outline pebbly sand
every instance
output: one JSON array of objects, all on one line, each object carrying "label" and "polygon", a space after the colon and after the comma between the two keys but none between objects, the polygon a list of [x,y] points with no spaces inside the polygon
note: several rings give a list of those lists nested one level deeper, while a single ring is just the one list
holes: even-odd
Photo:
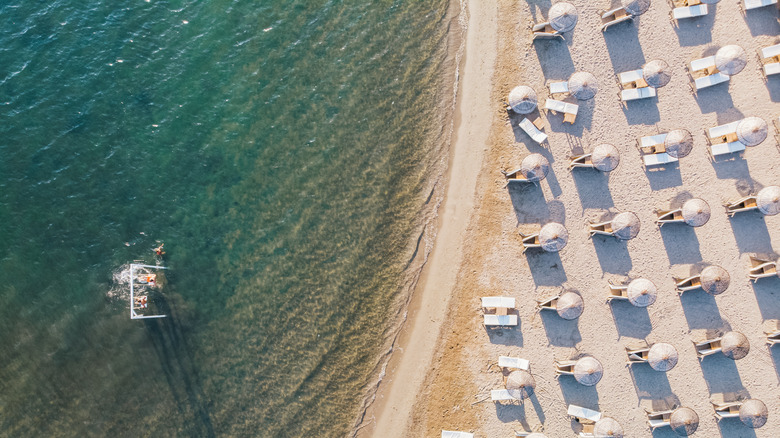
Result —
[{"label": "pebbly sand", "polygon": [[[773,123],[780,115],[780,77],[764,81],[756,50],[780,42],[777,7],[742,13],[737,1],[721,1],[706,17],[671,23],[669,3],[656,0],[640,18],[601,33],[598,11],[608,9],[610,2],[572,0],[579,12],[578,26],[561,41],[531,43],[530,24],[546,17],[551,1],[486,0],[471,2],[463,85],[477,90],[485,84],[468,75],[494,70],[490,99],[463,90],[460,105],[462,126],[455,146],[451,184],[459,180],[457,163],[471,150],[470,163],[482,161],[467,232],[444,232],[449,223],[462,224],[464,212],[442,212],[442,228],[418,303],[437,289],[439,305],[421,306],[399,349],[440,332],[436,347],[403,354],[388,370],[388,387],[381,390],[373,436],[439,436],[441,429],[471,431],[478,437],[514,436],[514,431],[542,431],[549,437],[574,436],[582,428],[565,414],[569,403],[597,410],[621,423],[626,436],[673,437],[669,427],[650,432],[644,410],[689,406],[699,414],[698,437],[780,437],[780,348],[767,349],[764,329],[768,320],[780,319],[780,279],[763,279],[751,284],[747,277],[750,254],[776,258],[780,248],[780,215],[768,217],[750,211],[728,219],[722,204],[771,185],[780,185],[780,152]],[[546,80],[566,80],[574,71],[589,71],[597,77],[600,89],[594,100],[581,102],[575,125],[562,124],[562,115],[542,114],[549,143],[538,145],[516,126],[522,118],[507,113],[502,103],[514,85],[533,86],[542,103],[547,96]],[[727,83],[693,94],[685,68],[690,60],[713,54],[721,45],[738,44],[748,52],[748,66]],[[764,142],[741,153],[710,160],[704,129],[750,116],[758,116],[769,122],[769,136]],[[670,84],[658,90],[658,97],[620,105],[615,73],[637,69],[654,58],[666,60],[673,75]],[[685,128],[694,136],[694,150],[675,164],[645,170],[636,142],[639,137]],[[523,404],[493,404],[489,390],[502,388],[503,376],[496,364],[499,354],[528,359],[537,384],[535,394]],[[738,420],[715,421],[711,401],[758,398],[769,408],[769,422],[761,429],[748,429]],[[732,277],[728,291],[714,297],[698,290],[678,296],[672,277],[696,272],[708,264],[722,265]],[[742,331],[750,341],[750,354],[736,362],[718,354],[698,361],[692,342],[730,330]],[[680,354],[677,366],[666,374],[642,364],[627,367],[624,347],[648,342],[670,342]],[[641,277],[651,279],[658,287],[658,301],[644,310],[623,302],[606,303],[608,282]],[[586,221],[608,218],[620,211],[634,211],[642,221],[639,236],[627,242],[588,236]],[[530,232],[551,221],[564,223],[569,232],[569,245],[559,253],[523,252],[518,232]],[[705,226],[655,225],[655,210],[678,206],[691,197],[703,198],[712,208],[712,216]],[[518,328],[487,330],[482,326],[481,296],[511,296],[517,299]],[[580,386],[570,377],[555,378],[553,362],[592,354],[603,364],[604,376],[595,387]],[[568,170],[568,156],[590,150],[600,143],[613,143],[622,154],[618,168],[609,174],[583,169]],[[514,168],[530,152],[542,153],[553,166],[546,179],[539,184],[507,184],[499,171]],[[552,312],[537,312],[534,300],[563,290],[575,290],[584,297],[584,312],[578,320],[565,321]],[[462,256],[442,257],[441,236],[459,240],[448,244],[462,250]],[[463,146],[481,136],[488,139],[483,156],[472,154],[479,145]],[[498,38],[473,38],[475,30],[495,29]],[[454,286],[438,272],[459,272]],[[496,53],[494,69],[483,67],[491,58],[487,53]],[[462,183],[457,196],[468,192]]]}]

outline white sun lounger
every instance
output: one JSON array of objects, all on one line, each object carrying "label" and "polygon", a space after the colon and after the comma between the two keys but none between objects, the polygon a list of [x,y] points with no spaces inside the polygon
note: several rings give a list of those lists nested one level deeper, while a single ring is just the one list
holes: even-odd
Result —
[{"label": "white sun lounger", "polygon": [[528,371],[529,369],[530,363],[528,360],[519,358],[503,356],[499,356],[498,363],[499,367],[504,368],[520,369]]},{"label": "white sun lounger", "polygon": [[712,402],[715,413],[716,420],[720,420],[726,418],[739,418],[739,410],[742,404],[741,402],[737,401],[736,402],[718,403]]},{"label": "white sun lounger", "polygon": [[643,155],[643,158],[645,166],[650,166],[661,165],[676,162],[679,160],[677,158],[673,157],[666,153],[657,153],[653,154]]},{"label": "white sun lounger", "polygon": [[[762,62],[766,60],[770,60],[775,57],[780,56],[780,44],[767,47],[761,49],[760,54],[761,54]],[[770,62],[772,63],[767,63],[762,66],[763,71],[766,76],[777,74],[780,74],[780,62]]]},{"label": "white sun lounger", "polygon": [[514,308],[516,302],[514,297],[482,297],[482,308]]},{"label": "white sun lounger", "polygon": [[744,0],[744,6],[746,10],[754,9],[767,6],[773,5],[778,3],[778,0]]},{"label": "white sun lounger", "polygon": [[517,315],[506,315],[484,314],[484,326],[517,326]]},{"label": "white sun lounger", "polygon": [[733,153],[744,151],[747,147],[742,143],[738,141],[734,142],[726,143],[713,144],[710,149],[713,156],[715,156]]},{"label": "white sun lounger", "polygon": [[761,49],[761,54],[764,59],[768,58],[772,58],[780,55],[780,44],[777,44],[772,46],[766,47]]},{"label": "white sun lounger", "polygon": [[536,142],[540,144],[547,140],[548,136],[540,130],[529,120],[529,119],[525,118],[519,123],[519,127],[525,132]]},{"label": "white sun lounger", "polygon": [[610,27],[616,24],[631,20],[633,19],[633,16],[627,13],[623,7],[619,7],[608,11],[601,15],[602,20],[609,20],[612,16],[616,17],[609,21],[603,22],[601,28],[602,32],[604,32]]},{"label": "white sun lounger", "polygon": [[578,105],[552,99],[546,99],[545,105],[545,109],[568,114],[572,114],[576,115],[578,112]]},{"label": "white sun lounger", "polygon": [[667,133],[659,134],[652,136],[646,136],[640,138],[640,146],[644,148],[645,147],[649,147],[659,145],[664,143]]},{"label": "white sun lounger", "polygon": [[496,390],[491,390],[491,401],[515,401],[516,399],[510,395],[509,391],[505,389],[500,389]]},{"label": "white sun lounger", "polygon": [[688,18],[700,17],[708,14],[707,4],[700,4],[695,6],[679,7],[673,9],[672,13],[672,17],[677,20]]},{"label": "white sun lounger", "polygon": [[661,427],[670,426],[670,416],[673,411],[671,409],[666,411],[652,412],[647,412],[649,425],[652,431],[656,428]]},{"label": "white sun lounger", "polygon": [[569,405],[567,410],[568,415],[573,417],[580,418],[588,420],[595,422],[600,420],[602,416],[600,412],[593,410],[574,405]]},{"label": "white sun lounger", "polygon": [[472,438],[475,436],[471,433],[464,432],[458,431],[450,431],[442,430],[441,437],[442,438]]},{"label": "white sun lounger", "polygon": [[735,134],[740,120],[711,128],[707,129],[707,133],[710,140],[715,139],[727,136],[730,134]]},{"label": "white sun lounger", "polygon": [[621,84],[632,83],[644,78],[642,69],[632,71],[624,72],[618,74],[618,78]]},{"label": "white sun lounger", "polygon": [[769,63],[771,64],[767,64],[763,65],[764,74],[767,76],[778,74],[780,74],[780,63]]},{"label": "white sun lounger", "polygon": [[731,78],[727,75],[720,72],[707,76],[695,79],[694,83],[697,90],[699,90],[713,86],[721,83],[728,82]]},{"label": "white sun lounger", "polygon": [[656,97],[656,89],[651,87],[642,87],[644,88],[626,89],[620,91],[620,97],[622,101],[627,101],[647,98]]},{"label": "white sun lounger", "polygon": [[707,57],[698,59],[691,61],[690,65],[691,67],[691,71],[694,72],[706,69],[715,66],[715,55]]},{"label": "white sun lounger", "polygon": [[551,94],[569,93],[568,85],[568,81],[562,81],[560,82],[553,82],[549,83],[549,89]]}]

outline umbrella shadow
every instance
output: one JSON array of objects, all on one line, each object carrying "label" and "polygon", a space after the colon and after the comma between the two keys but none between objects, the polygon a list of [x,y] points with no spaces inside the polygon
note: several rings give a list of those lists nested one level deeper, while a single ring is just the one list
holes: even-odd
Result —
[{"label": "umbrella shadow", "polygon": [[586,407],[594,410],[599,411],[599,397],[596,386],[588,386],[582,385],[572,376],[559,376],[557,380],[562,392],[564,400],[567,406],[572,404],[577,406]]},{"label": "umbrella shadow", "polygon": [[670,265],[685,264],[694,264],[702,261],[702,256],[700,250],[700,244],[694,229],[687,225],[681,224],[667,224],[660,228],[662,238]]},{"label": "umbrella shadow", "polygon": [[566,81],[575,72],[575,68],[571,54],[568,46],[560,41],[554,40],[535,40],[534,45],[537,56],[544,78],[548,81]]},{"label": "umbrella shadow", "polygon": [[578,327],[578,322],[579,318],[572,320],[567,320],[560,317],[555,311],[545,310],[538,312],[545,328],[548,339],[548,344],[561,347],[574,347],[582,340]]},{"label": "umbrella shadow", "polygon": [[[489,338],[490,344],[523,347],[523,337],[521,328],[522,322],[518,314],[518,325],[513,327],[509,326],[483,326]],[[517,314],[516,310],[509,313],[512,314]]]},{"label": "umbrella shadow", "polygon": [[780,347],[777,346],[773,347],[768,347],[770,355],[774,364],[775,369],[778,381],[780,383]]},{"label": "umbrella shadow", "polygon": [[609,175],[595,169],[577,168],[573,168],[572,174],[579,196],[583,209],[593,208],[602,209],[609,209],[614,207],[614,201],[608,186],[609,179]]},{"label": "umbrella shadow", "polygon": [[772,75],[767,78],[765,82],[769,92],[770,96],[770,100],[773,102],[780,102],[780,75]]},{"label": "umbrella shadow", "polygon": [[670,19],[672,26],[677,34],[678,42],[681,47],[692,46],[696,46],[712,42],[712,29],[715,19],[715,4],[708,4],[708,14],[704,16],[700,17],[689,18],[681,20]]},{"label": "umbrella shadow", "polygon": [[678,161],[660,166],[646,167],[645,172],[651,187],[651,189],[655,191],[682,185],[682,180]]},{"label": "umbrella shadow", "polygon": [[743,179],[750,176],[750,174],[747,162],[744,158],[744,152],[736,153],[720,155],[712,158],[712,164],[715,170],[717,178],[722,179]]},{"label": "umbrella shadow", "polygon": [[619,73],[639,69],[646,61],[638,36],[638,25],[630,26],[616,26],[603,33],[610,59],[615,73]]},{"label": "umbrella shadow", "polygon": [[657,106],[658,102],[658,97],[641,99],[625,102],[623,102],[622,109],[627,121],[628,125],[645,125],[658,123],[660,120],[660,113]]},{"label": "umbrella shadow", "polygon": [[[528,3],[531,15],[535,23],[540,23],[544,21],[551,6],[551,0],[526,0],[527,4]],[[534,5],[538,7],[534,9]],[[542,15],[542,10],[544,12]]]},{"label": "umbrella shadow", "polygon": [[722,354],[718,353],[713,355],[704,357],[700,362],[703,376],[709,390],[710,394],[742,392],[746,391],[742,382],[734,360],[728,358]]},{"label": "umbrella shadow", "polygon": [[596,235],[591,238],[601,267],[603,272],[607,273],[627,275],[632,269],[632,261],[627,248],[627,243],[610,236],[602,236]]},{"label": "umbrella shadow", "polygon": [[506,187],[508,192],[514,209],[518,224],[529,223],[543,223],[549,215],[549,209],[540,186],[536,183],[516,182],[509,182]]},{"label": "umbrella shadow", "polygon": [[757,438],[754,430],[745,426],[739,418],[726,418],[716,422],[722,437]]},{"label": "umbrella shadow", "polygon": [[[646,363],[641,363],[628,366],[635,389],[639,401],[648,400],[657,401],[662,400],[666,403],[672,405],[676,403],[677,399],[671,389],[668,378],[665,372],[660,372],[655,370]],[[674,370],[669,371],[674,373]]]},{"label": "umbrella shadow", "polygon": [[[777,14],[767,13],[766,8],[757,8],[759,9],[742,11],[746,22],[752,36],[766,35],[775,36],[780,32],[780,27]],[[774,7],[775,11],[778,8]]]},{"label": "umbrella shadow", "polygon": [[714,297],[702,290],[686,291],[679,296],[683,310],[685,316],[690,330],[711,329],[716,329],[722,327],[724,323]]},{"label": "umbrella shadow", "polygon": [[730,224],[738,246],[740,253],[772,253],[773,251],[771,238],[763,215],[757,211],[749,211],[736,214],[729,219]]},{"label": "umbrella shadow", "polygon": [[559,253],[555,252],[549,252],[539,249],[534,249],[526,252],[526,259],[534,281],[535,286],[562,286],[567,280],[567,276],[563,267]]},{"label": "umbrella shadow", "polygon": [[652,325],[647,308],[637,307],[624,300],[612,300],[609,304],[618,333],[619,338],[625,336],[631,338],[644,339],[649,335],[652,330]]},{"label": "umbrella shadow", "polygon": [[517,421],[522,425],[525,430],[530,430],[531,428],[526,419],[525,405],[530,402],[534,409],[540,423],[544,424],[546,418],[538,398],[535,392],[526,399],[522,401],[517,401],[513,403],[499,402],[495,402],[496,410],[496,415],[499,420],[505,423]]},{"label": "umbrella shadow", "polygon": [[763,320],[780,319],[780,278],[775,277],[760,279],[756,282],[750,281],[753,289]]},{"label": "umbrella shadow", "polygon": [[703,114],[712,113],[719,113],[729,109],[734,106],[732,98],[729,89],[730,82],[727,82],[702,89],[694,93],[695,99]]}]

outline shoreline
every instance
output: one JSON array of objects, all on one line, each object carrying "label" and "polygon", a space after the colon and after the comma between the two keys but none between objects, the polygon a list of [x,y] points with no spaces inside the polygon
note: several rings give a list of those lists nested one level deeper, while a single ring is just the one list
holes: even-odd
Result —
[{"label": "shoreline", "polygon": [[493,117],[490,98],[492,90],[491,81],[478,79],[493,77],[497,36],[495,2],[472,2],[461,0],[460,10],[452,19],[466,16],[464,47],[456,75],[458,89],[454,117],[454,131],[445,179],[446,186],[444,198],[437,213],[437,226],[433,249],[422,271],[408,308],[405,320],[393,346],[390,357],[372,403],[365,411],[363,423],[354,435],[359,437],[379,435],[384,436],[406,436],[409,429],[413,427],[412,410],[423,391],[423,386],[438,349],[442,348],[441,335],[461,264],[467,228],[475,211],[476,188]]}]

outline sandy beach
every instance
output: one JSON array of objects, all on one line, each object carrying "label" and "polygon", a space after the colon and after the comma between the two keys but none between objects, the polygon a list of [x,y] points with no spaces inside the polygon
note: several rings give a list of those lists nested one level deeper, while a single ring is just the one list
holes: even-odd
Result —
[{"label": "sandy beach", "polygon": [[[777,7],[743,13],[735,0],[711,5],[708,16],[676,22],[670,20],[670,4],[656,0],[642,16],[601,33],[599,11],[609,8],[608,2],[572,1],[579,13],[578,26],[561,41],[531,42],[530,25],[546,18],[551,1],[469,1],[469,23],[459,99],[460,117],[439,234],[409,317],[378,395],[373,424],[362,431],[373,436],[439,436],[442,429],[469,431],[480,437],[514,436],[515,431],[542,431],[549,437],[575,436],[583,427],[565,414],[569,404],[583,406],[618,420],[627,436],[676,437],[669,427],[650,432],[644,412],[686,406],[696,411],[700,419],[696,437],[780,437],[780,348],[768,349],[764,330],[771,320],[780,319],[780,278],[749,282],[750,255],[776,259],[780,237],[780,217],[750,212],[728,217],[722,204],[780,183],[780,154],[772,121],[780,117],[780,79],[764,80],[756,52],[780,41]],[[508,113],[501,103],[515,85],[531,85],[542,103],[549,95],[546,82],[566,79],[577,70],[594,73],[600,89],[594,99],[580,102],[576,123],[563,125],[561,115],[541,113],[548,142],[538,145],[516,125],[522,118]],[[685,65],[733,43],[747,51],[747,66],[726,83],[693,94]],[[769,136],[760,145],[712,160],[703,130],[752,116],[762,117],[769,125]],[[668,63],[672,81],[657,91],[658,97],[620,105],[616,73],[638,69],[655,58]],[[694,134],[694,150],[675,164],[645,169],[636,139],[683,128]],[[503,372],[496,364],[499,355],[528,359],[537,390],[525,403],[491,403],[489,390],[503,388]],[[738,420],[716,420],[711,402],[751,399],[761,399],[769,409],[769,422],[760,429],[748,429]],[[666,373],[655,371],[645,364],[626,366],[625,347],[659,342],[672,344],[679,353],[678,365]],[[726,292],[715,296],[697,290],[678,295],[673,277],[688,276],[713,263],[726,269],[732,279]],[[750,342],[750,354],[737,362],[718,354],[698,360],[693,343],[729,331],[741,331]],[[675,224],[657,227],[655,209],[676,208],[692,197],[704,199],[713,211],[706,225],[696,228]],[[519,232],[530,233],[552,220],[567,226],[569,243],[560,253],[523,252]],[[608,285],[642,277],[654,281],[659,297],[649,308],[637,308],[626,302],[607,302]],[[642,223],[638,238],[627,241],[588,236],[587,221],[606,220],[623,211],[635,212]],[[509,296],[517,299],[518,327],[487,331],[482,325],[481,296]],[[603,364],[604,376],[596,386],[584,387],[568,376],[555,378],[554,362],[591,355]],[[591,151],[598,143],[612,143],[620,152],[620,166],[608,174],[589,169],[568,170],[569,156]],[[500,171],[516,168],[528,153],[541,153],[551,163],[551,171],[540,184],[507,184]],[[584,314],[572,322],[536,309],[536,300],[557,294],[564,290],[577,291],[584,300]]]}]

